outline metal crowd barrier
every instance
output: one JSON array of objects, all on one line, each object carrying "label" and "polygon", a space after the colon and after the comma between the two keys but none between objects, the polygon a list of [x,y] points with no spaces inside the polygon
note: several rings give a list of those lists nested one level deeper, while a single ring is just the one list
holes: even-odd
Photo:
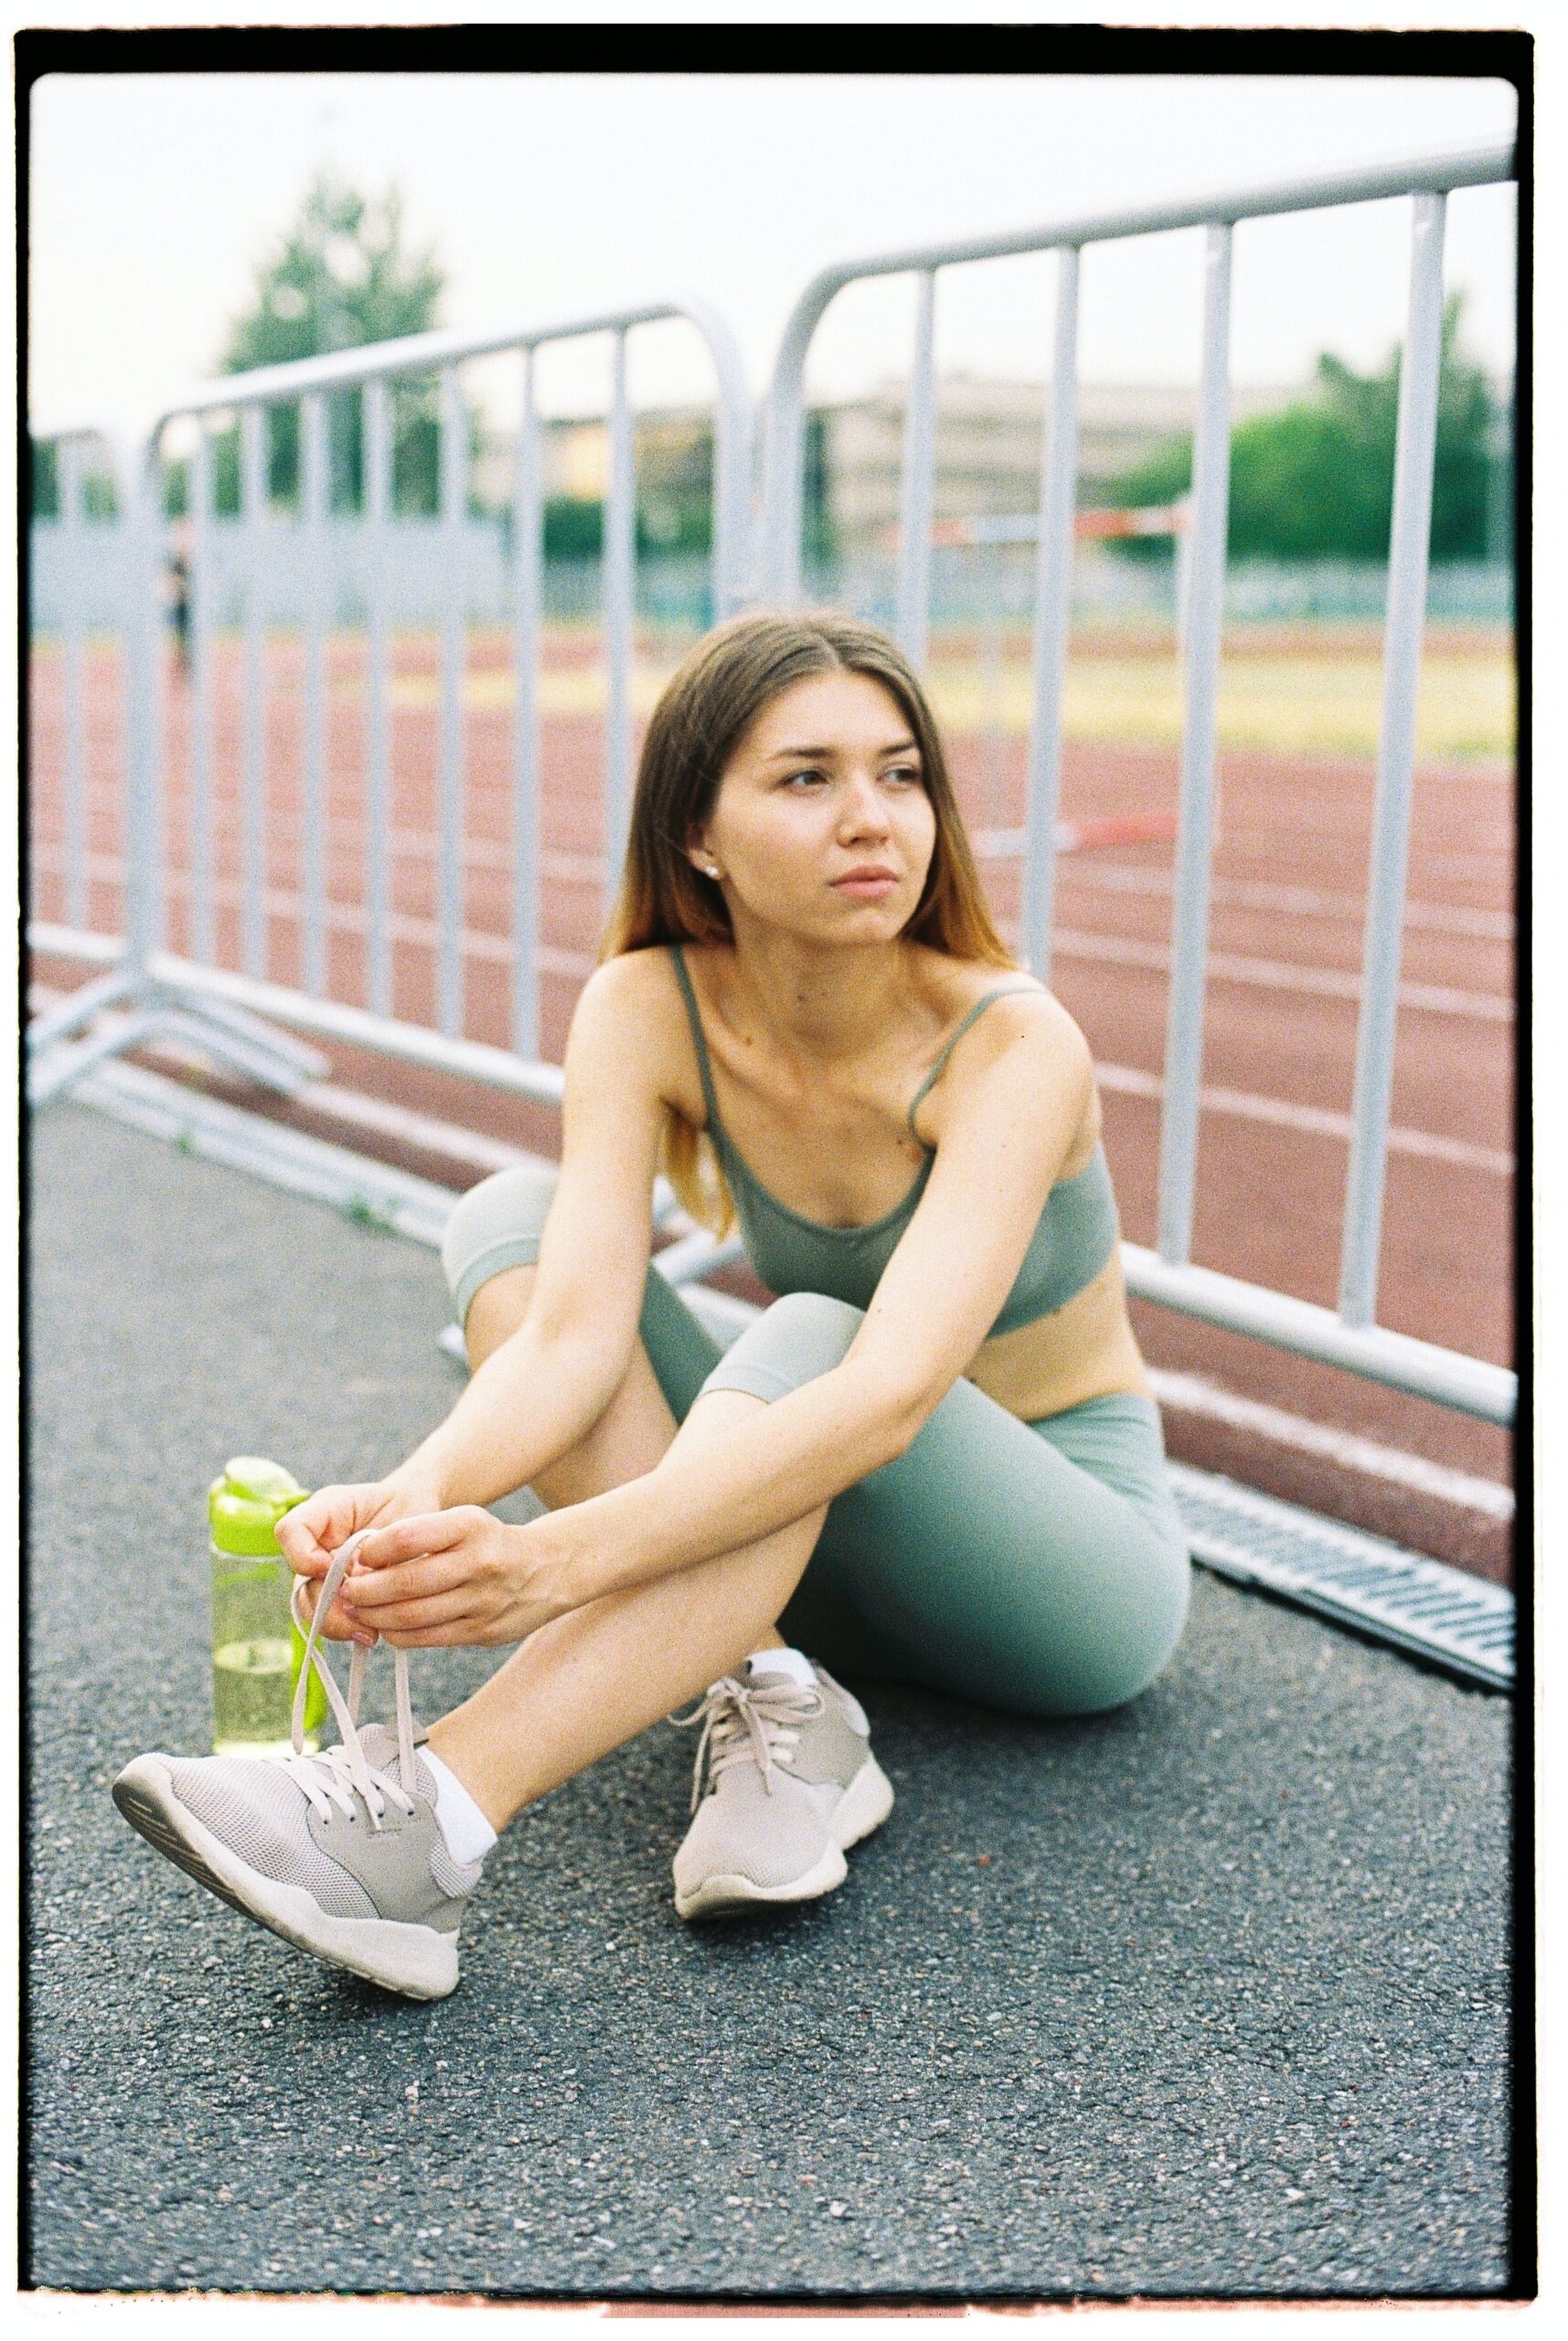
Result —
[{"label": "metal crowd barrier", "polygon": [[[1077,355],[1080,258],[1085,246],[1192,227],[1206,230],[1203,334],[1181,651],[1185,692],[1156,1249],[1125,1245],[1129,1288],[1141,1297],[1502,1423],[1513,1419],[1517,1377],[1503,1370],[1378,1328],[1375,1309],[1408,847],[1416,697],[1425,601],[1441,338],[1445,207],[1450,190],[1514,178],[1511,143],[1118,214],[1064,219],[1025,230],[870,256],[825,268],[804,290],[786,324],[767,401],[761,551],[763,595],[784,604],[800,599],[805,365],[816,326],[844,288],[869,278],[912,273],[918,293],[902,465],[897,631],[907,656],[923,664],[928,637],[935,433],[934,320],[937,273],[965,263],[1048,251],[1058,254],[1053,370],[1040,480],[1022,927],[1025,957],[1036,974],[1049,975],[1077,464]],[[1226,559],[1230,430],[1229,310],[1233,230],[1240,220],[1409,195],[1413,198],[1408,323],[1401,376],[1380,741],[1351,1143],[1337,1313],[1198,1268],[1191,1259],[1213,814],[1219,660]]]},{"label": "metal crowd barrier", "polygon": [[[609,331],[616,335],[604,571],[609,673],[606,798],[612,870],[624,844],[630,781],[630,672],[635,507],[624,337],[635,325],[680,315],[704,334],[715,373],[714,603],[723,615],[753,599],[787,606],[800,601],[805,360],[817,323],[838,291],[868,277],[914,273],[919,298],[902,480],[897,632],[912,660],[923,663],[929,623],[935,412],[934,326],[937,272],[972,261],[1053,250],[1059,256],[1053,378],[1041,472],[1023,922],[1027,961],[1048,975],[1077,461],[1077,333],[1080,255],[1085,246],[1191,226],[1206,230],[1205,309],[1182,658],[1186,692],[1156,1249],[1125,1245],[1129,1288],[1140,1297],[1502,1424],[1513,1420],[1518,1384],[1511,1372],[1378,1327],[1375,1311],[1435,437],[1445,195],[1514,177],[1512,146],[1497,146],[845,262],[815,277],[791,312],[767,397],[757,561],[749,559],[750,409],[738,352],[721,317],[693,299],[474,338],[436,334],[221,380],[170,405],[144,444],[121,455],[136,576],[128,623],[127,936],[33,928],[32,940],[115,964],[30,1029],[34,1099],[56,1094],[99,1055],[171,1025],[283,1088],[299,1085],[321,1062],[278,1026],[369,1048],[545,1101],[560,1101],[560,1068],[538,1062],[536,957],[540,500],[532,354],[544,344]],[[1232,231],[1241,220],[1407,195],[1414,198],[1408,326],[1401,382],[1376,805],[1339,1300],[1336,1312],[1197,1267],[1191,1257],[1229,467],[1229,309]],[[368,1008],[325,997],[324,631],[319,603],[305,619],[304,989],[267,983],[261,968],[261,614],[248,610],[241,773],[245,973],[211,967],[211,908],[196,873],[190,960],[163,949],[158,447],[171,420],[240,412],[242,520],[259,531],[265,513],[261,411],[279,401],[301,401],[304,522],[318,529],[325,514],[325,395],[358,384],[365,398],[368,526],[384,525],[389,503],[389,382],[400,374],[442,376],[442,513],[454,532],[464,513],[463,411],[453,370],[464,360],[510,349],[525,354],[517,506],[513,1049],[462,1037],[459,897],[462,642],[454,595],[449,603],[441,664],[438,1030],[389,1014],[387,628],[373,606],[369,624]],[[199,517],[196,535],[194,801],[197,843],[210,846],[210,712],[204,711]],[[67,642],[67,773],[80,763],[80,667]],[[128,1000],[136,1012],[109,1038],[68,1045],[101,1008]],[[719,1256],[699,1242],[681,1271],[701,1275]],[[204,514],[208,485],[198,458],[192,503]],[[82,914],[83,892],[73,878],[68,915]]]},{"label": "metal crowd barrier", "polygon": [[[111,972],[33,1024],[29,1035],[34,1103],[59,1093],[101,1055],[173,1027],[285,1090],[324,1069],[318,1053],[267,1028],[262,1017],[419,1062],[467,1071],[533,1097],[558,1095],[559,1074],[538,1064],[539,718],[543,511],[535,364],[539,348],[611,333],[614,337],[602,575],[606,673],[605,822],[611,871],[624,852],[632,783],[631,675],[635,573],[634,422],[627,387],[627,335],[640,326],[682,319],[701,335],[716,376],[712,506],[713,603],[721,616],[741,605],[748,574],[752,416],[742,365],[728,325],[704,300],[685,296],[610,313],[479,335],[428,334],[223,379],[171,401],[139,444],[114,446],[130,586],[126,605],[125,931]],[[373,561],[367,636],[366,829],[367,1008],[327,998],[325,527],[329,502],[326,397],[357,388],[362,399],[365,527],[374,540],[392,511],[392,383],[433,374],[439,385],[440,520],[448,578],[440,658],[436,877],[436,1032],[391,1015],[389,642],[386,605]],[[461,917],[464,625],[455,583],[468,489],[467,422],[457,371],[464,362],[516,351],[523,360],[512,520],[515,549],[511,1050],[464,1041]],[[265,834],[266,410],[286,403],[299,407],[303,621],[302,987],[296,991],[266,981]],[[212,504],[211,418],[239,417],[240,525],[249,538],[240,761],[240,973],[214,966],[211,642],[204,555]],[[163,447],[170,424],[197,424],[189,477],[191,546],[190,957],[175,959],[165,949],[162,654]],[[65,628],[68,855],[80,845],[81,818],[80,627]],[[69,1038],[104,1008],[124,1003],[133,1017],[113,1035],[71,1048]],[[76,433],[62,435],[62,512],[70,526],[80,518]],[[67,918],[85,924],[83,890],[74,880]],[[99,957],[101,937],[70,937]]]}]

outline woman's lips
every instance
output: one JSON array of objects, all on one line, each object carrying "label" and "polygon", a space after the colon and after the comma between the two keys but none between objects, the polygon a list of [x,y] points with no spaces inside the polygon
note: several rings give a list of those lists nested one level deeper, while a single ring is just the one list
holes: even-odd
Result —
[{"label": "woman's lips", "polygon": [[833,883],[833,890],[860,899],[879,899],[895,889],[899,882],[892,873],[870,874],[850,875]]}]

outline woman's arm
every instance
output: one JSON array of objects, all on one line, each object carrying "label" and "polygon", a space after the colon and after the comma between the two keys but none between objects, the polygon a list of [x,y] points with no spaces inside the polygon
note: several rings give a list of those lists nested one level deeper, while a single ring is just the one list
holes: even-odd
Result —
[{"label": "woman's arm", "polygon": [[[444,1422],[377,1487],[412,1517],[455,1506],[486,1504],[525,1484],[578,1443],[603,1413],[625,1374],[633,1352],[651,1247],[651,1201],[663,1112],[662,1029],[642,955],[625,955],[596,969],[577,1002],[566,1051],[562,1160],[524,1323],[477,1370]],[[326,1491],[286,1517],[281,1540],[293,1565],[305,1574],[324,1574],[331,1552],[348,1532],[339,1491]]]},{"label": "woman's arm", "polygon": [[395,1633],[399,1602],[441,1601],[476,1577],[486,1580],[482,1595],[462,1598],[467,1627],[411,1631],[411,1643],[473,1638],[477,1617],[485,1641],[517,1640],[547,1619],[608,1592],[677,1571],[753,1542],[805,1515],[904,1450],[984,1341],[1016,1277],[1048,1193],[1082,1127],[1092,1098],[1092,1070],[1083,1037],[1060,1006],[1041,992],[999,999],[955,1053],[941,1085],[943,1119],[935,1161],[918,1209],[880,1280],[865,1320],[841,1364],[738,1424],[724,1443],[694,1452],[679,1439],[656,1469],[637,1480],[516,1529],[477,1513],[408,1521],[374,1535],[360,1551],[370,1570],[405,1564],[377,1587],[366,1611]]}]

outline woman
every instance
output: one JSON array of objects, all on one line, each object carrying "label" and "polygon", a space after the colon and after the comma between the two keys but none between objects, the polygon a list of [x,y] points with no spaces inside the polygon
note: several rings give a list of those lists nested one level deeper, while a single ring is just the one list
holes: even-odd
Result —
[{"label": "woman", "polygon": [[[418,1997],[453,1988],[459,1915],[495,1836],[525,1805],[700,1693],[696,1817],[674,1864],[683,1917],[810,1897],[843,1880],[845,1849],[884,1820],[892,1801],[860,1706],[825,1667],[927,1684],[1031,1716],[1095,1712],[1133,1697],[1166,1663],[1185,1622],[1189,1563],[1165,1479],[1158,1419],[1128,1319],[1088,1048],[1060,1003],[1012,963],[988,919],[925,697],[891,642],[847,616],[762,615],[723,625],[696,647],[660,699],[643,749],[624,884],[600,966],[579,999],[568,1042],[560,1171],[503,1171],[455,1206],[443,1252],[475,1374],[445,1423],[381,1483],[325,1490],[287,1516],[279,1534],[321,1633],[394,1646],[400,1726],[357,1733],[337,1700],[344,1746],[267,1763],[144,1757],[115,1785],[126,1816],[196,1876],[296,1943]],[[650,1262],[650,1196],[660,1162],[689,1211],[721,1232],[737,1213],[751,1258],[778,1299],[724,1354]],[[479,1692],[414,1745],[403,1653],[419,1646],[522,1644]],[[482,1508],[527,1483],[550,1510],[517,1528]]]}]

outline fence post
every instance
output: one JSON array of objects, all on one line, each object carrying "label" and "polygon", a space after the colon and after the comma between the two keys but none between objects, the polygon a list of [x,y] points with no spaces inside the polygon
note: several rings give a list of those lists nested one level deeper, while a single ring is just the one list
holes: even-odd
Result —
[{"label": "fence post", "polygon": [[1407,863],[1416,705],[1425,602],[1441,352],[1445,198],[1434,193],[1414,198],[1408,329],[1401,368],[1380,740],[1339,1313],[1349,1325],[1370,1325],[1375,1309]]},{"label": "fence post", "polygon": [[163,689],[164,573],[159,435],[156,431],[127,451],[123,468],[127,513],[130,587],[127,635],[127,733],[125,811],[126,930],[129,959],[142,976],[163,946],[163,821],[164,693]]},{"label": "fence post", "polygon": [[924,668],[928,648],[934,456],[934,272],[927,270],[920,274],[914,340],[903,444],[896,634],[905,657],[917,673]]},{"label": "fence post", "polygon": [[389,656],[386,576],[388,529],[392,501],[393,439],[391,404],[387,382],[374,379],[365,384],[362,397],[363,494],[368,550],[365,749],[366,787],[367,987],[371,1011],[389,1018],[393,1004],[393,977],[390,939],[390,738],[388,700]]},{"label": "fence post", "polygon": [[1026,855],[1023,888],[1022,935],[1026,963],[1040,980],[1049,982],[1062,737],[1061,701],[1070,623],[1077,476],[1077,351],[1080,253],[1068,245],[1060,251],[1051,394],[1036,565],[1032,704],[1026,806]]},{"label": "fence post", "polygon": [[537,679],[540,647],[543,542],[540,445],[534,349],[523,352],[523,380],[513,505],[516,603],[514,650],[512,1011],[513,1044],[519,1056],[533,1059],[539,1048],[538,960],[539,836],[539,732]]},{"label": "fence post", "polygon": [[300,403],[300,524],[306,569],[302,630],[304,706],[301,786],[302,830],[301,851],[302,933],[301,959],[303,988],[313,998],[327,993],[326,916],[329,814],[326,729],[326,642],[330,604],[326,531],[330,491],[325,399],[320,391],[307,394]]},{"label": "fence post", "polygon": [[204,419],[198,419],[197,434],[189,463],[187,501],[188,546],[191,833],[189,916],[190,952],[198,960],[210,961],[215,956],[213,792],[213,720],[211,656],[214,627],[214,550],[210,439]]},{"label": "fence post", "polygon": [[78,587],[82,570],[83,473],[80,443],[69,436],[59,444],[57,457],[59,538],[63,578],[62,676],[64,697],[64,791],[62,831],[66,867],[64,871],[66,924],[75,930],[86,929],[89,918],[87,781],[83,710],[83,629]]},{"label": "fence post", "polygon": [[264,979],[267,974],[266,922],[264,897],[267,839],[262,799],[265,751],[268,492],[266,452],[267,419],[264,408],[247,403],[240,412],[240,519],[243,564],[243,685],[240,792],[242,960],[247,975]]},{"label": "fence post", "polygon": [[634,438],[628,390],[626,332],[622,327],[615,338],[613,391],[608,433],[609,474],[604,518],[603,588],[606,663],[608,670],[604,733],[606,877],[612,900],[617,888],[629,824],[631,743],[630,676],[633,647],[635,565],[635,497]]},{"label": "fence post", "polygon": [[1207,229],[1203,358],[1195,448],[1189,600],[1184,646],[1185,699],[1179,829],[1173,885],[1172,949],[1159,1170],[1157,1246],[1161,1260],[1176,1264],[1189,1260],[1193,1221],[1216,754],[1217,701],[1228,522],[1230,273],[1233,230],[1227,222]]},{"label": "fence post", "polygon": [[465,607],[463,551],[468,467],[465,407],[456,369],[447,367],[440,375],[440,520],[445,607],[443,615],[439,750],[439,821],[436,915],[438,929],[437,995],[439,1029],[451,1037],[462,1032],[464,1010],[462,935],[464,918],[463,811]]}]

